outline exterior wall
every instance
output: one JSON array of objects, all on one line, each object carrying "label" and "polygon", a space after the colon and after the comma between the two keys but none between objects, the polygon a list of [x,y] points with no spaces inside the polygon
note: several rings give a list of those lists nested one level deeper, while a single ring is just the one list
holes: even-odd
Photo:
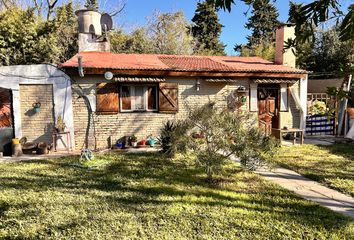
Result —
[{"label": "exterior wall", "polygon": [[[292,128],[300,128],[300,120],[301,118],[300,111],[296,105],[296,103],[290,93],[288,96],[289,111],[285,112],[280,112],[280,126],[281,128],[285,127]],[[292,86],[298,89],[299,89],[299,81]]]},{"label": "exterior wall", "polygon": [[[89,147],[94,148],[94,139],[96,135],[97,148],[107,148],[109,136],[112,136],[113,143],[121,137],[134,134],[139,139],[145,138],[149,135],[158,136],[160,129],[167,120],[172,119],[180,119],[186,116],[188,109],[203,105],[211,101],[215,101],[219,107],[227,107],[227,98],[231,92],[241,86],[248,88],[249,83],[247,79],[240,79],[238,82],[227,85],[224,83],[212,83],[201,81],[200,91],[196,91],[196,79],[167,79],[168,82],[178,83],[179,89],[179,110],[177,114],[154,113],[143,112],[139,113],[120,113],[112,115],[99,115],[93,114],[94,129],[92,124],[88,124],[88,110],[83,98],[79,98],[77,91],[77,86],[73,85],[73,101],[76,147],[79,149],[85,147],[85,139],[88,138]],[[82,79],[77,79],[83,89],[84,93],[91,101],[93,110],[95,108],[95,101],[93,93],[97,82],[102,82],[102,78],[94,77],[89,77]],[[248,107],[248,102],[242,107],[245,111]],[[88,134],[86,129],[91,129]],[[95,135],[93,133],[95,128]]]},{"label": "exterior wall", "polygon": [[[71,84],[69,76],[52,65],[44,64],[40,64],[36,65],[20,65],[0,67],[0,87],[12,90],[12,101],[13,107],[14,127],[15,137],[20,139],[23,135],[22,130],[23,125],[22,122],[20,84],[29,85],[50,84],[52,87],[54,106],[54,123],[59,115],[62,117],[67,127],[67,131],[71,131],[71,139],[74,143],[74,129],[73,118],[72,101]],[[41,92],[38,96],[42,94]]]},{"label": "exterior wall", "polygon": [[[48,143],[52,143],[52,133],[54,125],[53,108],[53,85],[20,85],[21,112],[22,126],[22,132],[23,136],[27,137],[28,141],[32,141],[37,142],[44,141]],[[40,112],[37,113],[33,111],[32,103],[39,101],[41,104]]]}]

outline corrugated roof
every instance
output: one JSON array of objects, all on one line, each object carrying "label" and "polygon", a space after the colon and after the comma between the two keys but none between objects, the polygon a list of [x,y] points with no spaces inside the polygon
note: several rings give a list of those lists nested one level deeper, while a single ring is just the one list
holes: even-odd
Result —
[{"label": "corrugated roof", "polygon": [[59,66],[64,68],[69,67],[78,67],[78,56],[82,56],[83,64],[83,68],[102,69],[131,70],[151,70],[174,71],[212,72],[246,72],[285,73],[306,74],[308,71],[275,64],[258,57],[247,57],[225,56],[197,56],[175,55],[143,54],[118,54],[107,52],[82,52],[75,55],[74,57]]}]

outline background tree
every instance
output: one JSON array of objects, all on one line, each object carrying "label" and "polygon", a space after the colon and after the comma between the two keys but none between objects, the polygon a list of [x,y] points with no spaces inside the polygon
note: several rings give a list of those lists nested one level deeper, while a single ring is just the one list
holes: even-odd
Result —
[{"label": "background tree", "polygon": [[121,29],[119,29],[111,33],[110,35],[111,51],[117,53],[152,53],[153,51],[151,40],[147,35],[146,30],[144,27],[139,27],[129,34],[124,33]]},{"label": "background tree", "polygon": [[193,24],[192,27],[192,34],[196,41],[196,51],[198,54],[213,55],[225,55],[225,45],[221,43],[219,38],[223,27],[220,23],[218,15],[214,4],[205,1],[203,2],[198,2],[194,17],[192,19]]},{"label": "background tree", "polygon": [[0,14],[0,65],[28,64],[47,63],[57,63],[65,61],[74,55],[77,51],[77,22],[71,2],[56,9],[56,14],[54,19],[49,21],[43,20],[42,17],[35,14],[35,9],[31,8],[27,10],[23,10],[17,7],[11,8],[5,11]]},{"label": "background tree", "polygon": [[[52,48],[52,52],[57,52],[57,48],[56,43],[48,42],[49,46],[44,46],[45,37],[49,35],[45,32],[47,26],[41,21],[38,18],[35,14],[33,9],[23,10],[16,7],[0,13],[0,51],[1,65],[5,65],[26,64],[43,62],[52,57],[52,53],[48,52],[48,48]],[[49,39],[53,39],[51,35]],[[46,47],[43,49],[40,47]],[[43,29],[44,31],[39,31]]]},{"label": "background tree", "polygon": [[56,12],[55,17],[52,22],[53,29],[52,30],[55,34],[60,54],[58,55],[58,59],[55,61],[63,62],[69,59],[77,53],[78,49],[78,45],[77,41],[78,37],[77,28],[78,30],[77,22],[77,18],[75,14],[75,10],[72,1],[68,3],[56,8]]},{"label": "background tree", "polygon": [[322,73],[327,75],[330,77],[341,75],[341,73],[348,72],[354,59],[353,41],[340,41],[340,35],[338,29],[334,28],[335,27],[325,30],[318,30],[315,35],[314,41],[310,41],[297,45],[297,60],[299,67],[320,74]]},{"label": "background tree", "polygon": [[[315,27],[319,26],[319,24],[323,23],[331,19],[337,19],[344,18],[340,25],[340,41],[353,40],[354,38],[354,4],[351,4],[348,9],[348,11],[345,15],[340,9],[340,2],[337,0],[314,0],[309,3],[301,5],[297,10],[297,15],[295,23],[296,25],[296,30],[299,34],[304,25],[309,26],[311,30],[309,34],[297,35],[300,36],[297,41],[303,42],[315,34]],[[232,5],[236,2],[233,0],[207,0],[212,3],[215,3],[216,7],[219,7],[230,12]],[[257,0],[242,0],[240,1],[252,2]]]},{"label": "background tree", "polygon": [[150,38],[153,45],[153,53],[164,54],[175,54],[179,55],[184,54],[188,55],[193,53],[194,45],[194,41],[192,36],[189,30],[191,26],[185,17],[183,12],[179,11],[174,13],[169,13],[155,14],[148,24],[148,34]]},{"label": "background tree", "polygon": [[245,1],[252,9],[251,14],[245,26],[248,29],[252,31],[251,35],[247,37],[248,41],[246,45],[236,45],[234,50],[240,52],[240,56],[259,56],[268,60],[274,60],[275,48],[274,44],[275,40],[275,29],[279,24],[277,19],[279,15],[277,10],[273,3],[270,2],[270,0],[255,0],[253,1]]}]

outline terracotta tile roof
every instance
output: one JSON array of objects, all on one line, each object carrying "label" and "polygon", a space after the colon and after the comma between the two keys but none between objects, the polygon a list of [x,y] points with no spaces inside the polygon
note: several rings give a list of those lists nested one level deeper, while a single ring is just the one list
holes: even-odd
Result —
[{"label": "terracotta tile roof", "polygon": [[84,68],[103,69],[132,70],[151,70],[174,71],[212,72],[250,72],[289,73],[302,74],[307,72],[303,70],[275,64],[258,57],[246,57],[224,56],[197,56],[175,55],[143,54],[118,54],[107,52],[82,52],[77,54],[72,58],[66,62],[60,65],[60,67],[78,67],[78,56],[82,56],[83,64]]},{"label": "terracotta tile roof", "polygon": [[208,57],[196,56],[178,56],[174,55],[172,56],[164,55],[162,56],[158,56],[159,60],[161,60],[161,61],[172,69],[178,70],[193,71],[228,71],[231,69],[226,65],[216,61],[214,61]]}]

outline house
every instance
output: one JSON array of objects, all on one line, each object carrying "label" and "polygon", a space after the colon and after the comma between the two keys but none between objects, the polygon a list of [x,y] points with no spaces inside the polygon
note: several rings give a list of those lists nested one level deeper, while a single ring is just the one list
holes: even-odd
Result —
[{"label": "house", "polygon": [[[112,143],[124,136],[136,135],[139,140],[151,135],[157,137],[164,121],[184,118],[191,108],[213,101],[221,108],[226,107],[233,111],[244,111],[249,112],[259,119],[260,126],[269,134],[272,128],[278,129],[283,127],[304,129],[306,116],[307,71],[295,68],[295,57],[291,49],[284,50],[285,41],[294,37],[294,26],[284,24],[277,29],[276,58],[274,63],[255,57],[211,56],[191,56],[148,54],[118,54],[109,52],[109,40],[105,31],[107,26],[101,27],[102,15],[96,12],[87,10],[77,11],[79,22],[79,53],[59,66],[60,70],[52,69],[63,80],[53,81],[57,76],[47,75],[43,80],[53,86],[66,83],[65,90],[55,94],[54,88],[42,89],[38,92],[53,93],[52,98],[59,96],[57,102],[66,101],[58,111],[56,102],[51,112],[54,124],[57,117],[65,112],[64,120],[67,125],[77,149],[85,148],[98,149],[110,147]],[[16,128],[19,123],[15,116],[15,136],[34,135],[26,132],[36,123],[30,121],[31,117],[25,114],[25,102],[16,103],[16,96],[22,95],[21,82],[17,80],[20,94],[14,91],[14,114],[28,120],[28,126],[23,124]],[[0,79],[0,87],[6,88],[7,84]],[[41,70],[25,70],[34,74]],[[41,134],[45,133],[43,124],[41,124]],[[45,83],[38,83],[42,88]]]},{"label": "house", "polygon": [[[307,71],[295,68],[295,57],[291,49],[284,51],[284,42],[290,38],[294,37],[294,26],[284,24],[277,29],[277,44],[276,64],[257,57],[203,56],[191,56],[140,54],[118,54],[109,52],[109,42],[102,32],[98,22],[101,17],[96,14],[91,16],[91,11],[86,10],[78,13],[79,19],[79,53],[60,66],[73,80],[73,103],[76,146],[80,148],[86,145],[95,146],[99,148],[107,147],[113,141],[127,135],[135,135],[139,138],[145,138],[149,135],[157,136],[164,122],[170,119],[177,119],[185,117],[189,109],[214,100],[220,107],[230,107],[230,100],[236,102],[243,98],[243,104],[238,106],[243,110],[251,112],[259,116],[261,125],[267,131],[272,128],[304,128],[306,109]],[[80,97],[77,90],[78,86],[87,99]],[[90,108],[86,107],[85,102],[90,104]],[[91,136],[86,132],[91,129]]]}]

